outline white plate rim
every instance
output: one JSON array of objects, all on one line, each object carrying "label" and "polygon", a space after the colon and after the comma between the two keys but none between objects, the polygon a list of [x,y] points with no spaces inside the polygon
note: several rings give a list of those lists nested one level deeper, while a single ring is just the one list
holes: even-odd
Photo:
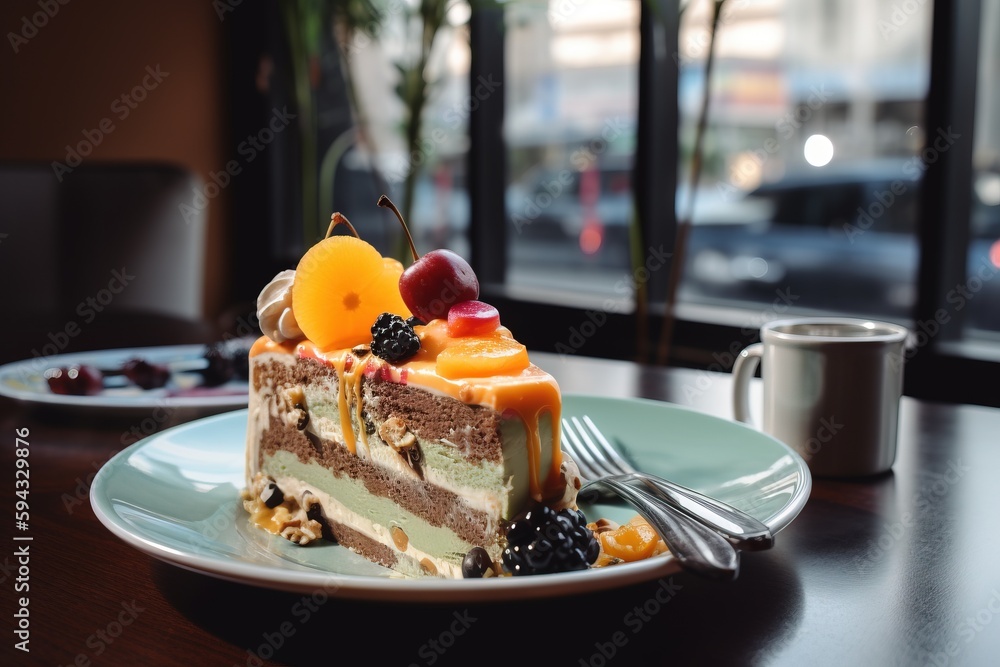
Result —
[{"label": "white plate rim", "polygon": [[[308,570],[285,570],[269,567],[267,563],[235,562],[176,549],[133,531],[113,509],[113,500],[102,495],[117,466],[138,449],[154,445],[159,439],[186,429],[203,427],[218,420],[236,420],[247,414],[245,409],[201,418],[171,427],[131,445],[114,456],[97,473],[90,489],[91,506],[100,522],[121,540],[148,555],[181,568],[231,582],[294,593],[315,593],[321,590],[329,595],[347,599],[405,602],[497,602],[596,592],[659,579],[681,572],[678,562],[668,555],[637,562],[579,572],[484,580],[416,579],[370,577]],[[652,404],[663,409],[685,412],[707,420],[727,422],[735,428],[742,428],[790,454],[801,481],[784,507],[764,522],[776,533],[787,527],[805,506],[811,491],[812,479],[805,461],[787,445],[744,424],[723,419],[682,405],[642,398],[614,398],[583,394],[568,394],[563,398]]]},{"label": "white plate rim", "polygon": [[63,395],[44,391],[22,390],[7,384],[5,379],[25,372],[35,374],[40,360],[44,360],[45,368],[97,361],[102,364],[116,365],[134,356],[149,357],[163,357],[167,356],[190,357],[200,356],[206,348],[206,344],[170,345],[80,351],[20,360],[0,366],[0,395],[23,403],[78,408],[91,408],[97,410],[147,410],[157,408],[177,409],[194,408],[238,408],[246,406],[248,394],[228,394],[197,396],[163,396],[152,392],[125,396],[106,395],[82,396]]}]

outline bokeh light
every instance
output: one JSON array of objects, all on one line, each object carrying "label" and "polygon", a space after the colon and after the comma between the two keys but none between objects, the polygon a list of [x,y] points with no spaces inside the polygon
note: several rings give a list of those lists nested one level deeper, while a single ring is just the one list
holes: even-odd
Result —
[{"label": "bokeh light", "polygon": [[833,145],[830,139],[824,135],[816,134],[809,137],[806,141],[804,147],[804,156],[806,160],[810,165],[818,167],[824,166],[832,160],[834,149]]}]

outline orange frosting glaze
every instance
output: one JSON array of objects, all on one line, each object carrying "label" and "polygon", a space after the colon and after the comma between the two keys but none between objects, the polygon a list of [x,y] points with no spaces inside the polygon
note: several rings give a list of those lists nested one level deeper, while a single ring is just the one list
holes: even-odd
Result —
[{"label": "orange frosting glaze", "polygon": [[[417,326],[415,330],[421,340],[421,350],[405,363],[396,365],[369,354],[360,359],[348,349],[321,349],[309,340],[291,341],[277,343],[262,335],[250,349],[250,357],[265,353],[280,353],[318,360],[335,368],[340,381],[339,402],[340,416],[343,424],[350,425],[350,407],[347,400],[348,392],[353,393],[360,424],[361,398],[361,376],[380,374],[384,379],[413,385],[439,393],[468,404],[481,405],[499,412],[505,417],[517,416],[524,425],[527,436],[531,494],[539,502],[561,491],[560,469],[562,461],[560,445],[561,395],[558,385],[553,377],[533,364],[515,373],[478,377],[448,379],[438,374],[435,369],[437,355],[444,349],[471,340],[467,337],[453,338],[448,335],[446,320],[436,320],[425,326]],[[541,439],[539,433],[539,420],[547,413],[551,415],[552,433],[552,455],[549,470],[541,470]],[[345,446],[355,454],[357,446],[352,428],[343,428]],[[508,330],[502,327],[489,335],[513,338]]]}]

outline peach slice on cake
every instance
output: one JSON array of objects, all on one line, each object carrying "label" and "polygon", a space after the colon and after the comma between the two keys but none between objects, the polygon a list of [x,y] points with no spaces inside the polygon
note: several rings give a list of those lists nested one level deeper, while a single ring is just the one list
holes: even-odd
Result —
[{"label": "peach slice on cake", "polygon": [[509,375],[518,373],[529,366],[529,359],[525,346],[509,337],[502,335],[488,337],[461,339],[445,348],[437,355],[436,368],[438,374],[449,379],[469,377],[487,377],[497,375]]},{"label": "peach slice on cake", "polygon": [[403,268],[399,262],[386,260],[372,245],[352,236],[331,236],[316,244],[305,253],[297,266],[292,294],[296,318],[300,328],[307,338],[320,347],[327,349],[351,347],[371,341],[371,325],[381,313],[388,312],[407,318],[410,314],[399,293],[398,282]]}]

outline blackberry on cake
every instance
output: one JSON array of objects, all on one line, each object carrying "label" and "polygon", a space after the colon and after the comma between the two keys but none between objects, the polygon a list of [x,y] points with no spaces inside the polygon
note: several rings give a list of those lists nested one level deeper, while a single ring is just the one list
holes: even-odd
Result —
[{"label": "blackberry on cake", "polygon": [[372,337],[370,351],[377,356],[389,362],[398,362],[412,357],[419,349],[420,341],[413,328],[408,322],[398,315],[390,313],[383,313],[376,320],[371,329]]}]

